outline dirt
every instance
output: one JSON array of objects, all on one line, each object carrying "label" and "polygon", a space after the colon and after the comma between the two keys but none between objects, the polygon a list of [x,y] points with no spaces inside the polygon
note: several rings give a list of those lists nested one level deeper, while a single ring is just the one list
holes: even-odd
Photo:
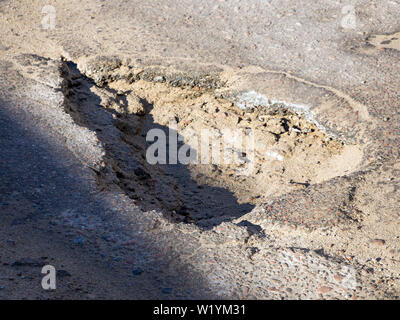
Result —
[{"label": "dirt", "polygon": [[[97,70],[109,70],[110,75],[103,71],[99,74],[92,71],[90,79],[80,71],[75,63],[65,61],[61,70],[65,79],[64,93],[67,98],[65,108],[80,124],[95,130],[106,150],[105,160],[99,172],[99,183],[105,187],[110,180],[115,182],[139,205],[145,210],[155,209],[162,210],[175,221],[192,222],[207,228],[249,213],[255,206],[264,203],[268,198],[278,196],[300,188],[305,188],[343,174],[350,174],[361,162],[363,153],[360,146],[347,144],[321,130],[318,125],[297,114],[280,102],[270,106],[256,105],[244,108],[232,103],[232,99],[219,97],[213,88],[206,88],[199,85],[185,86],[173,86],[164,81],[166,75],[158,75],[155,82],[141,79],[134,67],[125,65],[117,59],[96,60]],[[172,132],[182,139],[174,155],[170,154],[169,144],[173,144],[175,138],[166,139],[166,154],[162,164],[150,164],[146,155],[152,143],[147,138],[149,131],[155,128],[164,132],[166,137]],[[188,154],[186,165],[179,160],[171,163],[181,148]],[[108,136],[108,123],[99,123],[99,118],[112,119],[112,123],[117,132]],[[201,136],[205,131],[209,133],[204,143]],[[237,134],[237,144],[231,141],[233,134]]]}]

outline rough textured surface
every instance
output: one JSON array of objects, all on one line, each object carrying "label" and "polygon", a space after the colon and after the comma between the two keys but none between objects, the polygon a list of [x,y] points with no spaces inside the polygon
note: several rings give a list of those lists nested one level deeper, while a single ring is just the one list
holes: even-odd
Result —
[{"label": "rough textured surface", "polygon": [[[0,176],[0,206],[3,219],[0,229],[0,298],[176,298],[335,299],[398,298],[400,269],[399,162],[399,80],[398,59],[399,4],[395,1],[356,2],[356,29],[343,29],[341,25],[343,2],[309,1],[226,1],[84,1],[53,1],[56,12],[56,29],[41,29],[43,1],[1,1],[1,27],[5,35],[0,41]],[[242,213],[214,223],[208,228],[189,220],[181,222],[166,213],[162,206],[146,207],[129,193],[129,188],[146,190],[147,171],[140,161],[126,170],[136,175],[122,180],[109,165],[119,157],[118,165],[129,165],[124,159],[133,152],[123,132],[137,130],[137,119],[147,114],[141,98],[163,101],[162,90],[196,92],[225,101],[221,107],[229,111],[230,102],[239,104],[244,95],[250,108],[275,102],[284,106],[304,123],[313,123],[321,133],[343,143],[341,150],[354,145],[359,151],[339,152],[352,166],[338,166],[338,159],[333,159],[329,170],[335,174],[323,176],[312,173],[307,184],[293,184],[282,193],[268,194]],[[45,292],[40,286],[40,266],[52,263],[58,270],[58,289]]]}]

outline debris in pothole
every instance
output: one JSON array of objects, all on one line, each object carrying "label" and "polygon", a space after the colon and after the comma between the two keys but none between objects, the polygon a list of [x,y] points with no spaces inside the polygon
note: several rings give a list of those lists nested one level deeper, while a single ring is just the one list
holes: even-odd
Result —
[{"label": "debris in pothole", "polygon": [[[193,222],[207,228],[225,221],[237,218],[251,211],[255,205],[261,204],[270,198],[353,171],[361,159],[362,151],[357,146],[347,145],[321,131],[317,124],[281,104],[263,105],[264,101],[254,100],[251,108],[236,105],[229,100],[216,96],[212,89],[186,86],[175,86],[159,81],[153,82],[128,76],[132,71],[119,62],[106,60],[106,67],[101,67],[102,60],[98,60],[99,65],[88,73],[93,77],[94,81],[82,74],[72,62],[64,62],[66,108],[76,120],[96,132],[106,151],[105,166],[99,174],[100,183],[107,183],[110,170],[114,172],[120,187],[145,210],[160,208],[176,221]],[[165,148],[154,153],[157,161],[151,163],[147,157],[157,139],[149,134],[155,129],[163,133],[158,139],[165,138]],[[179,156],[187,162],[182,162]]]}]

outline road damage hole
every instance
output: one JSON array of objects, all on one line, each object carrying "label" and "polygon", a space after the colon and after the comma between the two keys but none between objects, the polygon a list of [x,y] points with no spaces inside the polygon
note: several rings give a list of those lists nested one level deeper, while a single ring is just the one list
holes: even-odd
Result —
[{"label": "road damage hole", "polygon": [[[65,62],[62,69],[64,81],[65,109],[77,122],[96,132],[105,150],[103,169],[98,171],[99,183],[105,188],[116,184],[132,199],[145,210],[160,209],[174,221],[192,223],[207,228],[239,217],[251,211],[256,205],[264,203],[271,198],[354,171],[363,154],[357,146],[347,145],[321,131],[318,126],[280,104],[265,107],[239,108],[229,100],[218,96],[212,88],[205,89],[195,86],[174,86],[161,81],[147,81],[138,77],[131,79],[115,75],[118,68],[122,74],[126,68],[121,65],[114,66],[111,80],[99,84],[82,74],[73,62]],[[155,152],[166,152],[163,163],[150,163],[148,151],[157,139],[149,139],[149,132],[165,132],[165,150]],[[187,162],[176,161],[176,155],[183,146],[189,146],[195,155]],[[226,132],[240,136],[239,143],[224,145]],[[221,156],[214,161],[213,154],[226,154],[233,156],[228,162]],[[208,162],[200,160],[206,155],[210,155]],[[202,140],[205,132],[209,134],[208,139]],[[102,73],[104,79],[104,68],[98,68]]]}]

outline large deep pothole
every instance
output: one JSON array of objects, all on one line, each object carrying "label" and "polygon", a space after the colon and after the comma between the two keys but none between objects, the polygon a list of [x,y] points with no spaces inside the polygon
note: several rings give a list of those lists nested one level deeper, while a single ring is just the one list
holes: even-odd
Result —
[{"label": "large deep pothole", "polygon": [[[143,209],[160,209],[176,221],[194,223],[207,228],[225,221],[237,218],[251,211],[256,205],[276,196],[348,173],[355,169],[363,154],[357,146],[347,145],[327,134],[314,123],[291,111],[280,103],[266,108],[261,106],[250,109],[240,109],[229,100],[217,96],[213,90],[196,87],[172,86],[163,82],[161,76],[155,81],[146,81],[139,78],[134,81],[112,80],[102,86],[97,86],[94,81],[81,74],[74,63],[65,61],[62,72],[64,79],[65,108],[77,122],[96,132],[106,151],[103,168],[98,173],[100,185],[116,184]],[[166,140],[166,164],[150,164],[146,153],[155,141],[145,141],[150,131],[155,129],[165,132]],[[178,143],[177,150],[186,142],[197,154],[197,163],[171,163],[170,145],[175,142],[168,139],[171,132],[177,132],[180,137],[187,137],[183,142]],[[231,145],[215,145],[215,141],[222,142],[225,131],[241,135],[242,143]],[[231,163],[225,163],[222,156],[227,149],[232,153]],[[209,163],[200,163],[206,151],[210,154]],[[213,150],[220,150],[220,159],[212,160]],[[246,136],[254,138],[254,145],[246,144]],[[204,132],[212,133],[205,145]]]}]

